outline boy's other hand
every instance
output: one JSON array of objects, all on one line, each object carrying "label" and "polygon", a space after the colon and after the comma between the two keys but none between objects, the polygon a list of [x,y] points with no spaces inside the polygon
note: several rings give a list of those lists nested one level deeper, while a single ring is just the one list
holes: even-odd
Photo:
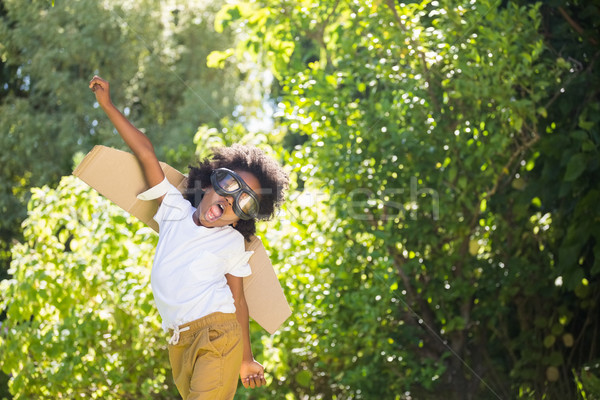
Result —
[{"label": "boy's other hand", "polygon": [[260,387],[267,384],[264,375],[264,369],[262,365],[253,359],[252,361],[243,361],[240,370],[240,376],[242,383],[245,388],[253,388]]},{"label": "boy's other hand", "polygon": [[93,91],[99,104],[103,108],[111,103],[110,96],[109,88],[109,84],[107,81],[96,75],[92,79],[89,84],[89,88]]}]

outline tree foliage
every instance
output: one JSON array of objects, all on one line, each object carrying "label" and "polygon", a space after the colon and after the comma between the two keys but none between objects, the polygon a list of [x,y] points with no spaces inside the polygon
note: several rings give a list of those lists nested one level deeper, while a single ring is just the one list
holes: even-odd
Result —
[{"label": "tree foliage", "polygon": [[[404,3],[390,1],[264,1],[228,3],[218,14],[216,30],[236,30],[241,38],[236,49],[210,54],[210,65],[226,68],[251,56],[271,70],[276,79],[272,89],[277,133],[285,133],[280,155],[292,173],[292,197],[278,221],[266,227],[271,254],[295,313],[279,333],[269,337],[254,329],[255,354],[266,363],[270,386],[238,393],[240,398],[490,399],[507,398],[566,399],[598,397],[600,366],[598,327],[600,255],[598,200],[599,134],[598,8],[579,0],[544,3],[445,0]],[[106,390],[102,396],[165,396],[160,346],[153,342],[156,316],[135,287],[146,279],[135,265],[153,237],[104,202],[66,178],[56,192],[46,189],[35,191],[23,244],[15,247],[14,278],[3,283],[2,307],[9,313],[0,347],[28,355],[22,358],[5,358],[3,369],[14,374],[13,393],[26,394],[28,376],[50,376],[55,396],[75,397],[79,390]],[[212,144],[226,144],[239,140],[265,147],[275,138],[267,135],[250,135],[240,122],[226,120],[202,127],[195,138],[201,153]],[[73,390],[59,382],[59,365],[75,377],[96,377]],[[109,360],[100,357],[90,362],[89,343],[105,342]],[[83,318],[112,337],[101,339],[84,330]],[[84,276],[104,275],[97,263],[115,277],[88,282]],[[32,384],[31,393],[52,398],[40,385]],[[128,312],[124,329],[116,321],[121,312]],[[114,392],[103,386],[107,376],[116,383]],[[64,291],[66,281],[85,296]],[[159,108],[150,108],[151,117],[161,122]],[[139,337],[131,336],[138,326],[149,328]],[[73,252],[81,236],[89,243]],[[122,338],[138,345],[119,348]],[[60,285],[59,272],[69,275]],[[156,351],[156,357],[146,357],[145,351]],[[141,369],[123,369],[125,363]],[[139,298],[126,297],[133,290]]]},{"label": "tree foliage", "polygon": [[29,215],[23,226],[24,242],[13,248],[12,278],[0,283],[0,308],[6,311],[7,318],[2,324],[0,365],[4,372],[11,375],[10,390],[15,399],[100,398],[104,399],[175,398],[168,385],[170,378],[165,339],[150,289],[150,268],[157,237],[155,233],[98,194],[74,177],[64,177],[56,189],[45,187],[34,190],[29,205]]},{"label": "tree foliage", "polygon": [[548,5],[489,1],[465,2],[452,0],[399,3],[391,1],[257,2],[232,4],[221,11],[219,25],[245,27],[251,32],[232,55],[252,51],[278,77],[277,117],[294,145],[288,162],[296,172],[299,194],[281,225],[283,248],[273,248],[273,254],[282,264],[296,312],[284,334],[275,338],[275,347],[285,348],[275,390],[313,398],[426,398],[437,396],[464,398],[575,398],[579,371],[598,361],[598,310],[600,259],[597,201],[598,163],[598,9],[581,1],[557,2]]}]

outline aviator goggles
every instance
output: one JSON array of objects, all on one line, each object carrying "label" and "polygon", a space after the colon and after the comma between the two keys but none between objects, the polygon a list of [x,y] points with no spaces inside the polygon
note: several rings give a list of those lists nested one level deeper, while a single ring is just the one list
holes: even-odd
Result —
[{"label": "aviator goggles", "polygon": [[226,168],[218,168],[213,171],[210,178],[212,186],[216,193],[221,196],[230,196],[234,199],[232,207],[235,214],[242,220],[249,220],[257,217],[259,210],[259,202],[258,197],[255,192],[251,189],[237,173]]}]

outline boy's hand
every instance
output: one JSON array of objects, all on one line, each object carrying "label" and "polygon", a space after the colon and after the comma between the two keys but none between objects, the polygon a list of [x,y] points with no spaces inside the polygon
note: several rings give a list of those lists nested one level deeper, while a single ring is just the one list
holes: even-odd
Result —
[{"label": "boy's hand", "polygon": [[101,107],[105,107],[107,105],[111,104],[109,88],[109,83],[103,79],[96,75],[92,79],[89,84],[89,88],[95,93],[96,99]]},{"label": "boy's hand", "polygon": [[266,385],[266,381],[264,377],[264,369],[262,365],[255,360],[250,361],[243,361],[240,370],[240,376],[242,383],[245,388],[253,388],[260,387]]}]

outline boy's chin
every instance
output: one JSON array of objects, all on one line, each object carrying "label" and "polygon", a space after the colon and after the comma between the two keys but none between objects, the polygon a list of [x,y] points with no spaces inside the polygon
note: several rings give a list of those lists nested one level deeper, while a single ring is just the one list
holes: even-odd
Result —
[{"label": "boy's chin", "polygon": [[232,223],[234,222],[228,222],[220,219],[212,222],[205,221],[201,221],[201,222],[203,226],[208,228],[221,227],[222,227],[234,224]]}]

